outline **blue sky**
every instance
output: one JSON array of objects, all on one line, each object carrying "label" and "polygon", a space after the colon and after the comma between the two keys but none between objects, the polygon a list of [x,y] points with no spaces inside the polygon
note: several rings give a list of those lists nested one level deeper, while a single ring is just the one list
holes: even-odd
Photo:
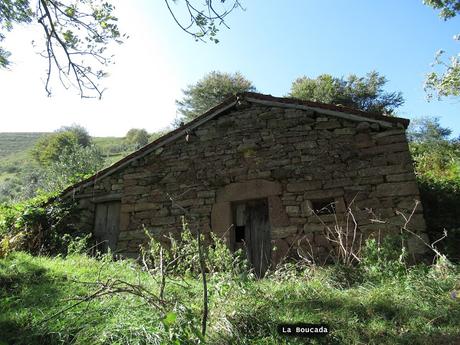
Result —
[{"label": "blue sky", "polygon": [[[348,0],[315,1],[311,0],[242,0],[245,11],[234,12],[227,20],[230,30],[222,28],[219,34],[220,44],[196,42],[178,28],[171,18],[163,1],[136,0],[130,1],[116,0],[121,28],[132,36],[125,44],[116,48],[117,64],[111,68],[111,76],[103,83],[107,88],[103,101],[82,100],[72,91],[64,91],[55,86],[55,95],[50,99],[46,97],[42,83],[44,62],[31,51],[30,42],[34,37],[36,28],[20,28],[7,37],[7,45],[15,53],[16,63],[10,72],[0,71],[0,93],[6,102],[6,110],[18,115],[0,124],[0,131],[50,131],[67,124],[78,123],[88,128],[91,134],[122,136],[132,127],[144,127],[150,132],[167,126],[175,117],[174,100],[182,95],[180,89],[195,82],[208,72],[215,70],[230,72],[239,71],[254,83],[259,92],[280,96],[287,95],[293,80],[302,75],[313,77],[323,73],[342,77],[352,73],[363,75],[373,69],[388,77],[387,91],[403,91],[406,103],[399,111],[399,116],[411,118],[428,115],[441,117],[441,124],[453,128],[455,136],[460,134],[460,99],[426,102],[423,86],[424,75],[431,70],[430,64],[436,51],[442,48],[450,55],[459,54],[460,43],[451,38],[460,31],[460,17],[446,22],[440,19],[436,11],[422,4],[422,0]],[[18,107],[25,94],[28,102]]]}]

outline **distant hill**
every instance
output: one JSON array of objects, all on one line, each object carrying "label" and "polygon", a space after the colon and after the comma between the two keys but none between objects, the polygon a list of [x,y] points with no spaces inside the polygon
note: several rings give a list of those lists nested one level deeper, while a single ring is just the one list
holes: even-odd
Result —
[{"label": "distant hill", "polygon": [[[46,135],[51,133],[44,132],[26,133],[0,133],[0,203],[10,200],[20,193],[22,188],[25,186],[23,176],[28,176],[39,170],[36,162],[31,157],[31,150],[39,139]],[[107,167],[135,150],[136,146],[132,144],[127,144],[123,137],[92,137],[92,141],[100,150],[105,158],[105,163]],[[150,134],[150,141],[154,140],[166,132],[164,130]]]},{"label": "distant hill", "polygon": [[42,132],[20,133],[0,133],[0,160],[8,156],[13,154],[17,154],[28,150],[28,149],[32,148],[39,138],[50,133]]},{"label": "distant hill", "polygon": [[[33,146],[40,138],[51,133],[43,132],[32,132],[26,133],[18,132],[14,133],[8,132],[0,132],[0,182],[13,178],[17,174],[24,170],[34,165],[30,158],[29,153]],[[108,165],[120,159],[131,152],[123,143],[123,137],[93,137],[94,142],[101,150],[106,157]]]}]

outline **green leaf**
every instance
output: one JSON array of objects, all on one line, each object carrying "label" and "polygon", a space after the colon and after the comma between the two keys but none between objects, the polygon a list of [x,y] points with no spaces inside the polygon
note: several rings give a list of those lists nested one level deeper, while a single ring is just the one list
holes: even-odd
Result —
[{"label": "green leaf", "polygon": [[170,312],[165,315],[166,316],[162,319],[162,323],[166,326],[168,327],[173,325],[176,321],[177,317],[177,314],[173,312]]}]

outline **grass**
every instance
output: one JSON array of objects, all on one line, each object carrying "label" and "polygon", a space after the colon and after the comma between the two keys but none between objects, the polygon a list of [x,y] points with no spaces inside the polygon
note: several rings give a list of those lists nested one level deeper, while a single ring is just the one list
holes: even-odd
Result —
[{"label": "grass", "polygon": [[[306,270],[299,274],[289,271],[276,273],[263,280],[232,278],[227,275],[209,275],[210,317],[207,339],[208,344],[305,344],[305,339],[277,335],[276,324],[297,322],[312,323],[325,322],[332,331],[327,337],[314,339],[310,343],[323,344],[460,344],[460,301],[451,297],[451,292],[459,287],[459,271],[443,273],[422,265],[412,269],[402,276],[378,282],[365,280],[353,283],[350,287],[343,287],[336,267]],[[133,261],[99,260],[81,255],[62,257],[36,257],[23,253],[14,253],[0,261],[0,344],[161,344],[174,344],[174,337],[192,340],[194,330],[199,329],[202,292],[199,280],[188,277],[167,284],[166,295],[171,311],[178,317],[169,324],[165,323],[165,315],[147,305],[144,300],[129,294],[108,295],[89,302],[84,302],[67,311],[61,311],[79,301],[74,298],[91,295],[97,288],[91,282],[119,279],[136,284],[140,283],[152,292],[158,291],[158,284]],[[58,317],[49,317],[58,312]]]}]

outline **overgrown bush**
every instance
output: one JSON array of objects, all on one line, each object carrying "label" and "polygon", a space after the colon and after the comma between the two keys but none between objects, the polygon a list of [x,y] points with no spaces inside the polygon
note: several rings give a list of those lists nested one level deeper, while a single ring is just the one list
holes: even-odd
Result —
[{"label": "overgrown bush", "polygon": [[373,238],[367,239],[363,248],[361,258],[359,265],[359,269],[363,274],[363,279],[370,281],[382,281],[404,275],[406,272],[407,265],[405,260],[407,259],[407,252],[406,247],[401,243],[404,239],[402,235],[394,235],[392,236],[385,236],[380,242]]},{"label": "overgrown bush", "polygon": [[67,247],[67,238],[63,235],[75,232],[69,223],[75,211],[74,205],[70,202],[66,202],[59,200],[52,202],[47,202],[52,195],[42,194],[40,196],[21,203],[9,204],[0,204],[0,257],[3,257],[14,251],[22,250],[35,254],[52,253],[56,254],[65,252]]}]

